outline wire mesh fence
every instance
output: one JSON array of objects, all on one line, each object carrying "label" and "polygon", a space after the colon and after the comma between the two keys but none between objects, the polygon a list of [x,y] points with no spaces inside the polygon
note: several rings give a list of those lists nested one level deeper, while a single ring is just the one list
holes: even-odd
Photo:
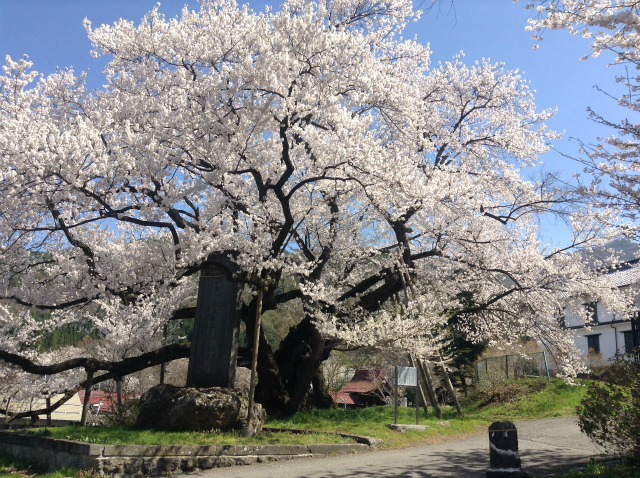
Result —
[{"label": "wire mesh fence", "polygon": [[534,377],[543,377],[550,380],[549,368],[546,353],[544,352],[539,352],[509,355],[487,358],[476,362],[476,377],[478,381],[481,381],[494,378],[502,378],[516,380]]}]

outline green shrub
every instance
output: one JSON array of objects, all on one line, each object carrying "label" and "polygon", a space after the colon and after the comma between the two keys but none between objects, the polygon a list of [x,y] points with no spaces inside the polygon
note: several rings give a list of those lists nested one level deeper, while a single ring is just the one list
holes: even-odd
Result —
[{"label": "green shrub", "polygon": [[122,405],[114,405],[114,412],[103,414],[104,425],[131,425],[136,422],[138,415],[138,409],[139,399],[130,398],[122,403]]},{"label": "green shrub", "polygon": [[504,403],[511,403],[530,394],[542,391],[551,383],[545,378],[537,378],[521,380],[512,380],[506,378],[503,371],[497,371],[493,369],[489,369],[488,373],[483,374],[483,379],[478,382],[465,403],[474,403],[481,408],[491,404]]},{"label": "green shrub", "polygon": [[593,382],[589,387],[585,397],[577,409],[581,430],[595,442],[606,449],[630,455],[640,463],[640,364],[628,355],[617,357],[611,368],[611,379],[607,382]]},{"label": "green shrub", "polygon": [[579,471],[574,471],[560,475],[558,475],[558,478],[640,478],[640,468],[639,468],[631,462],[622,461],[603,463],[591,459],[591,462],[587,464],[583,470]]}]

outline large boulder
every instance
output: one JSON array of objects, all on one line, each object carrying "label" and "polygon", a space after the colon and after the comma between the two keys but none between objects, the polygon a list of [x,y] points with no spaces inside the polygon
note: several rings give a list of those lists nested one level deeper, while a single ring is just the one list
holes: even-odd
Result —
[{"label": "large boulder", "polygon": [[[135,425],[140,428],[151,428],[173,430],[189,430],[193,431],[204,430],[240,430],[246,426],[248,407],[248,394],[246,390],[241,390],[217,387],[199,389],[162,384],[152,388],[142,395],[138,406],[139,414]],[[266,417],[266,413],[260,404],[254,403],[251,435],[261,430]]]}]

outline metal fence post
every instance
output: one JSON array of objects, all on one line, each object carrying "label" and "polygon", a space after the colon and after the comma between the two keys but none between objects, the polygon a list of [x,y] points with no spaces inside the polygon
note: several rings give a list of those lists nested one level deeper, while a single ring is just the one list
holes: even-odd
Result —
[{"label": "metal fence post", "polygon": [[549,381],[550,381],[550,377],[548,365],[546,354],[546,353],[544,350],[543,352],[544,361],[545,365],[546,373],[548,380]]},{"label": "metal fence post", "polygon": [[509,377],[509,370],[508,359],[509,355],[505,355],[505,370],[506,378],[508,381]]}]

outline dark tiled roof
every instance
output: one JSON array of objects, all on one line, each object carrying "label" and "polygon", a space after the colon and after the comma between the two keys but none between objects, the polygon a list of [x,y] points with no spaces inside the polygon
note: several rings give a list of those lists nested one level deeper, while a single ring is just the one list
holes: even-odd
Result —
[{"label": "dark tiled roof", "polygon": [[640,282],[640,269],[637,265],[621,270],[617,270],[603,276],[612,281],[616,287],[621,287],[633,284]]},{"label": "dark tiled roof", "polygon": [[589,252],[583,252],[584,259],[589,266],[596,269],[601,269],[609,267],[615,267],[621,264],[637,261],[640,259],[640,246],[626,239],[617,239],[599,247],[595,247]]},{"label": "dark tiled roof", "polygon": [[341,389],[341,392],[352,393],[366,393],[381,387],[385,381],[384,372],[380,369],[374,369],[370,370],[363,369],[357,370],[355,374],[347,385]]}]

